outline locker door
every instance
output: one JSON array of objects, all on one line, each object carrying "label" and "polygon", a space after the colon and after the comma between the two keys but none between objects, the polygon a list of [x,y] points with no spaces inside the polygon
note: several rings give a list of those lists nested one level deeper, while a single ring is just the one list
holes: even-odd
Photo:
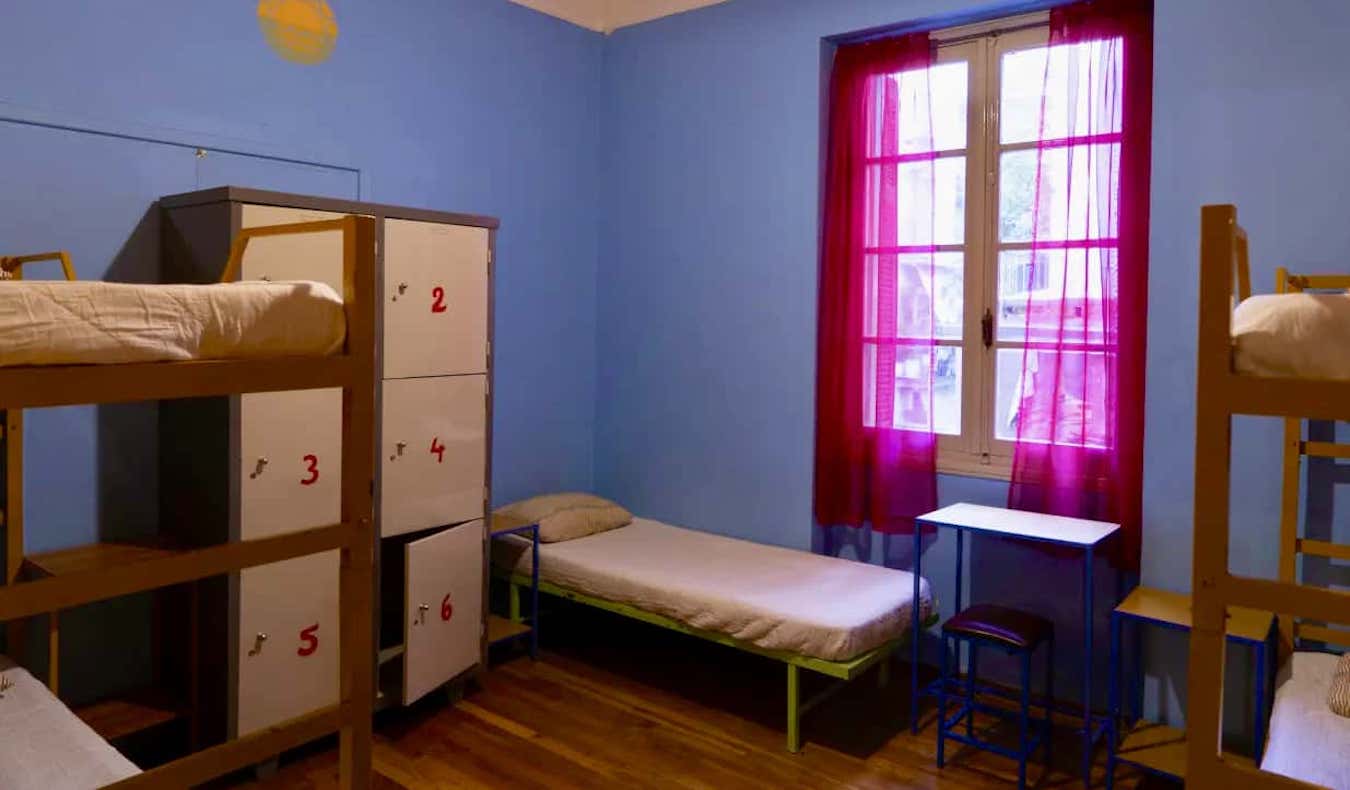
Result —
[{"label": "locker door", "polygon": [[239,401],[240,445],[239,472],[240,506],[240,539],[252,539],[337,523],[340,519],[342,390],[338,389],[242,394]]},{"label": "locker door", "polygon": [[405,548],[406,607],[404,636],[405,640],[403,705],[409,704],[479,663],[482,629],[483,552],[484,522],[479,520],[446,530],[408,544]]},{"label": "locker door", "polygon": [[237,737],[339,702],[339,551],[332,551],[241,571],[239,585],[239,638],[237,646],[236,733]]},{"label": "locker door", "polygon": [[[242,261],[240,277],[245,280],[267,279],[272,281],[309,280],[323,282],[334,288],[339,297],[343,295],[342,242],[340,230],[301,235],[257,238],[250,241]],[[241,207],[241,227],[246,228],[262,226],[337,219],[345,215],[339,213],[244,203]]]},{"label": "locker door", "polygon": [[487,229],[423,222],[390,219],[385,222],[384,290],[384,379],[487,372],[488,258],[488,233]]},{"label": "locker door", "polygon": [[486,377],[482,375],[391,380],[383,382],[380,506],[382,535],[388,536],[470,520],[484,516],[486,449]]}]

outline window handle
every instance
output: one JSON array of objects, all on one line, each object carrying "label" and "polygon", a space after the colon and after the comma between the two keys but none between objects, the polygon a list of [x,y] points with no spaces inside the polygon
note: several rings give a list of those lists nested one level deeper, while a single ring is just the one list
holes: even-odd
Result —
[{"label": "window handle", "polygon": [[981,321],[982,342],[987,349],[993,346],[993,332],[994,320],[991,308],[986,308]]}]

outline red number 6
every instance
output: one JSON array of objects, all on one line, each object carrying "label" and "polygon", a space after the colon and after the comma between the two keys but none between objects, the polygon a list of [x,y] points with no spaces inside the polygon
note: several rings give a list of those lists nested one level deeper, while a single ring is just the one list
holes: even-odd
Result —
[{"label": "red number 6", "polygon": [[444,598],[441,605],[441,619],[448,622],[451,618],[453,613],[453,608],[449,593]]},{"label": "red number 6", "polygon": [[444,313],[447,309],[445,302],[445,292],[444,288],[440,286],[435,286],[432,291],[434,301],[431,310],[434,313]]},{"label": "red number 6", "polygon": [[309,627],[302,629],[300,632],[301,647],[297,650],[297,655],[304,657],[308,657],[317,651],[319,644],[317,633],[319,626],[317,623]]},{"label": "red number 6", "polygon": [[308,477],[300,481],[301,485],[309,486],[314,484],[319,480],[320,474],[317,466],[318,462],[317,456],[312,454],[307,454],[302,458],[307,464]]}]

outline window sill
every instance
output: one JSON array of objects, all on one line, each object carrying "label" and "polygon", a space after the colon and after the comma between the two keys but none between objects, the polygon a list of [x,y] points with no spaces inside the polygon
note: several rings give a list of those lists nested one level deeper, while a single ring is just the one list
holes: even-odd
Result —
[{"label": "window sill", "polygon": [[987,479],[1007,482],[1011,479],[1012,458],[1004,456],[985,455],[959,452],[939,452],[937,470],[939,474]]}]

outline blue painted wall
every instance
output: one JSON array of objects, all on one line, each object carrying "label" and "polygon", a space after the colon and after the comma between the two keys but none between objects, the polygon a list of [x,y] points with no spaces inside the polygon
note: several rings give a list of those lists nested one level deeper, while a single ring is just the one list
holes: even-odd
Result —
[{"label": "blue painted wall", "polygon": [[[604,232],[600,263],[596,486],[642,513],[747,538],[799,547],[812,545],[811,509],[821,108],[821,39],[862,29],[968,12],[981,4],[958,0],[737,0],[619,32],[605,51]],[[1350,84],[1340,54],[1350,23],[1350,7],[1329,3],[1276,3],[1253,0],[1156,0],[1155,118],[1143,575],[1146,584],[1182,591],[1190,587],[1198,208],[1204,202],[1234,202],[1253,237],[1256,282],[1268,288],[1277,264],[1343,271],[1350,269],[1350,226],[1344,219],[1350,161],[1337,131],[1350,126]],[[1279,426],[1251,419],[1238,425],[1235,454],[1233,566],[1249,573],[1272,575],[1276,568]],[[1072,627],[1078,569],[1005,546],[984,546],[974,560],[977,593],[1009,600],[1050,601],[1059,621]],[[1151,698],[1172,716],[1185,691],[1181,644],[1150,639]],[[1003,503],[1005,484],[953,477],[942,480],[941,499]],[[925,555],[925,567],[950,606],[951,536]]]},{"label": "blue painted wall", "polygon": [[[332,59],[319,66],[300,66],[282,60],[264,44],[252,3],[185,3],[163,0],[110,4],[60,1],[7,4],[0,30],[0,250],[68,248],[85,279],[154,280],[158,218],[147,210],[158,196],[227,183],[495,215],[502,219],[497,261],[495,495],[499,502],[546,490],[590,488],[592,482],[599,188],[598,137],[603,37],[501,0],[412,0],[392,4],[331,0],[341,31]],[[30,411],[27,451],[28,541],[34,551],[155,529],[154,417],[143,407]],[[144,669],[143,633],[134,617],[109,618],[97,607],[71,617],[64,689],[77,699],[99,690],[83,669],[135,683]]]}]

